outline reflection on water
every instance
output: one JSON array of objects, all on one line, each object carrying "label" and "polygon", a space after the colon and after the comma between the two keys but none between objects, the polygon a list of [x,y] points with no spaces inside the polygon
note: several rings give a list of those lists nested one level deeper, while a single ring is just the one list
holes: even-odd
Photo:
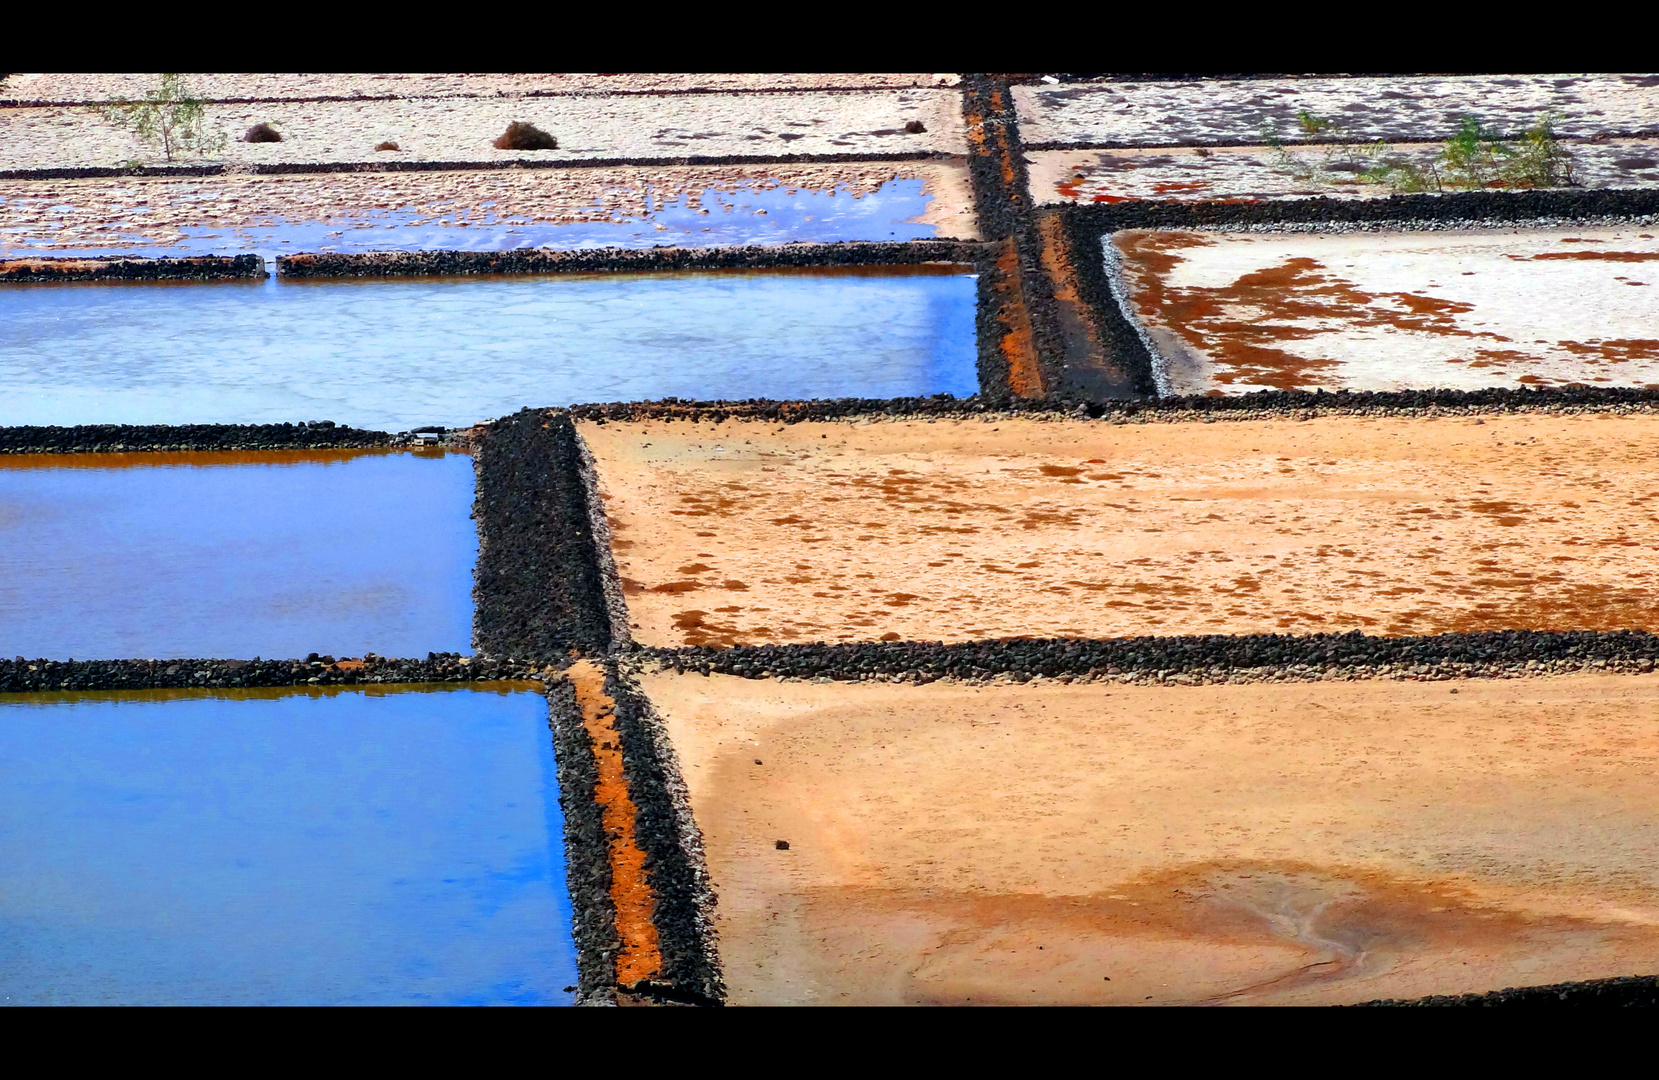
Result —
[{"label": "reflection on water", "polygon": [[777,186],[725,190],[707,188],[694,198],[681,194],[666,198],[646,192],[644,214],[613,214],[598,203],[592,209],[609,220],[552,223],[438,206],[421,209],[411,205],[358,214],[332,214],[325,220],[278,220],[270,224],[229,226],[185,225],[173,232],[178,241],[167,244],[111,231],[98,246],[63,246],[57,233],[22,227],[0,232],[0,253],[13,257],[41,253],[63,256],[92,256],[119,253],[149,257],[257,252],[267,255],[317,251],[347,252],[409,250],[497,251],[524,248],[582,249],[773,244],[792,242],[881,241],[933,238],[937,227],[917,222],[933,196],[925,194],[922,178],[888,180],[873,192],[860,193],[847,185],[831,191]]},{"label": "reflection on water", "polygon": [[425,657],[429,651],[470,652],[472,571],[478,543],[470,515],[473,492],[472,460],[463,454],[349,452],[322,453],[122,455],[100,468],[79,454],[59,468],[42,455],[0,461],[0,655],[54,658],[304,657],[307,653]]},{"label": "reflection on water", "polygon": [[648,399],[883,397],[975,392],[974,279],[963,273],[916,272],[907,274],[699,273],[663,275],[566,275],[530,278],[415,279],[249,284],[10,285],[0,290],[0,424],[276,422],[324,419],[383,431],[470,424],[531,406]]},{"label": "reflection on water", "polygon": [[567,1004],[575,968],[562,856],[562,827],[545,700],[536,692],[290,694],[251,699],[144,697],[31,705],[0,699],[0,860],[7,869],[0,907],[0,1002],[11,1004]]}]

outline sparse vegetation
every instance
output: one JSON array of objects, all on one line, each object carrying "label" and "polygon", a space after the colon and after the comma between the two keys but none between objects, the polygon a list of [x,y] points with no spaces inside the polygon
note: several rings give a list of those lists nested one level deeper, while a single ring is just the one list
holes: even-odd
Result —
[{"label": "sparse vegetation", "polygon": [[[1327,143],[1300,154],[1288,150],[1276,133],[1264,128],[1264,140],[1273,155],[1273,167],[1300,180],[1334,185],[1385,184],[1398,193],[1483,189],[1567,187],[1575,185],[1572,157],[1554,135],[1555,116],[1546,113],[1518,139],[1505,139],[1470,116],[1462,116],[1457,133],[1432,157],[1414,159],[1381,140],[1368,144]],[[1297,119],[1304,136],[1339,139],[1345,130],[1339,121],[1300,111]]]},{"label": "sparse vegetation", "polygon": [[160,85],[137,101],[121,97],[113,99],[101,109],[106,119],[118,126],[131,129],[143,143],[159,145],[170,163],[176,152],[185,151],[206,155],[219,152],[227,141],[225,135],[206,132],[204,125],[205,113],[204,101],[193,96],[179,74],[162,74]]}]

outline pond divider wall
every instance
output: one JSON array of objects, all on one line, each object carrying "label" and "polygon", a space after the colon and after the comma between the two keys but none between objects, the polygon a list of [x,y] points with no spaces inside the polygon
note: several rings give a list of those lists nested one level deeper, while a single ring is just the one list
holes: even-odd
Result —
[{"label": "pond divider wall", "polygon": [[421,440],[410,434],[394,434],[322,422],[251,425],[222,424],[27,426],[0,427],[0,454],[303,450],[390,448],[421,445]]},{"label": "pond divider wall", "polygon": [[89,281],[147,281],[261,279],[268,277],[263,258],[254,253],[232,256],[192,256],[149,258],[116,256],[77,258],[34,256],[0,259],[0,283],[51,283]]},{"label": "pond divider wall", "polygon": [[644,272],[880,266],[899,267],[938,263],[975,265],[982,245],[973,241],[922,241],[803,243],[768,246],[617,248],[565,250],[526,248],[497,251],[440,250],[351,253],[307,253],[278,256],[277,268],[280,278],[300,278],[600,272]]},{"label": "pond divider wall", "polygon": [[598,552],[588,508],[588,490],[581,477],[581,454],[570,414],[563,410],[526,409],[485,426],[476,438],[475,465],[477,477],[474,516],[478,524],[479,552],[475,572],[474,648],[482,655],[549,662],[574,654],[601,654],[611,645],[610,622]]},{"label": "pond divider wall", "polygon": [[1351,1007],[1506,1007],[1529,1006],[1610,1008],[1621,1007],[1659,1007],[1659,975],[1620,977],[1526,987],[1513,987],[1482,994],[1438,995],[1415,999],[1384,999],[1361,1003]]},{"label": "pond divider wall", "polygon": [[567,869],[579,956],[579,1004],[674,1003],[696,1005],[721,1005],[725,993],[715,948],[712,915],[714,897],[686,790],[659,718],[633,681],[619,672],[615,660],[578,660],[547,682],[566,829]]},{"label": "pond divider wall", "polygon": [[992,639],[949,644],[911,641],[640,649],[638,659],[680,672],[729,674],[749,678],[815,678],[926,682],[949,679],[1121,678],[1127,681],[1209,683],[1244,681],[1315,681],[1331,677],[1436,679],[1559,674],[1570,671],[1651,672],[1659,662],[1659,635],[1641,631],[1510,631],[1381,638],[1360,633],[1299,635],[1202,635],[1108,639]]},{"label": "pond divider wall", "polygon": [[459,683],[540,678],[540,666],[518,662],[432,653],[425,660],[385,657],[293,659],[173,659],[57,660],[17,658],[0,659],[0,693],[174,689],[242,689],[316,686],[329,687],[419,683]]}]

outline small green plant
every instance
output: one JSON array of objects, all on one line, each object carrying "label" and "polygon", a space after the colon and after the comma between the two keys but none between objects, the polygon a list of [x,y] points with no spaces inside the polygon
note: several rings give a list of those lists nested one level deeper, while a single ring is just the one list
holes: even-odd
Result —
[{"label": "small green plant", "polygon": [[[1320,161],[1291,154],[1274,133],[1263,130],[1276,168],[1300,180],[1337,184],[1385,184],[1398,193],[1435,192],[1492,188],[1528,188],[1573,186],[1575,182],[1572,158],[1555,136],[1553,114],[1545,114],[1517,140],[1506,140],[1471,116],[1461,116],[1457,132],[1430,160],[1413,160],[1380,140],[1366,147],[1329,145],[1320,149]],[[1303,109],[1296,118],[1305,136],[1339,137],[1343,130],[1337,121],[1317,117]]]},{"label": "small green plant", "polygon": [[193,95],[179,74],[162,74],[160,85],[137,101],[121,97],[113,98],[102,110],[106,119],[118,126],[132,129],[142,142],[153,145],[159,144],[169,162],[173,160],[175,152],[188,151],[204,155],[215,153],[223,148],[227,140],[223,134],[210,134],[204,130],[204,102]]}]

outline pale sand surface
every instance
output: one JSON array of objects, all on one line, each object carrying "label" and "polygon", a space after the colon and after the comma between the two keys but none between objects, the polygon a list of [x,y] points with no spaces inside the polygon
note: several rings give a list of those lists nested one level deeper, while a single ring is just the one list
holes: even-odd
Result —
[{"label": "pale sand surface", "polygon": [[[696,156],[966,152],[959,92],[947,88],[720,95],[505,98],[483,97],[208,105],[204,128],[233,140],[211,158],[177,157],[179,164],[206,160],[232,164],[365,162],[396,160],[479,161],[621,159],[646,161]],[[116,127],[97,110],[72,106],[0,108],[0,169],[119,166],[137,158],[147,164],[165,163],[160,147],[146,148],[131,131]],[[558,149],[535,151],[496,150],[491,144],[513,120],[531,123],[557,137]],[[234,142],[256,122],[269,122],[284,135],[281,143]],[[911,119],[923,122],[926,132],[909,135],[902,130]],[[398,152],[375,152],[381,141],[397,142]]]},{"label": "pale sand surface", "polygon": [[1475,418],[1347,418],[1144,424],[1019,420],[801,424],[648,422],[579,425],[594,453],[635,638],[652,646],[904,638],[959,641],[993,637],[1350,631],[1391,635],[1507,629],[1659,629],[1654,571],[1659,416],[1534,415]]},{"label": "pale sand surface", "polygon": [[1475,991],[1659,971],[1659,784],[1659,676],[1590,676],[1444,683],[1369,682],[1181,687],[816,684],[657,674],[642,681],[665,720],[688,787],[716,891],[720,955],[734,1004],[1173,1003],[1316,1004]]},{"label": "pale sand surface", "polygon": [[1406,76],[1178,81],[1013,87],[1024,144],[1088,142],[1128,146],[1165,146],[1222,141],[1260,142],[1264,128],[1286,142],[1305,138],[1296,119],[1299,110],[1342,122],[1345,137],[1366,140],[1443,140],[1455,134],[1463,115],[1474,115],[1487,127],[1510,137],[1529,128],[1548,110],[1557,114],[1555,129],[1562,136],[1659,133],[1659,80],[1649,75],[1540,75]]},{"label": "pale sand surface", "polygon": [[1659,386],[1659,299],[1659,241],[1652,226],[1439,232],[1276,234],[1126,230],[1111,236],[1107,253],[1120,261],[1132,304],[1161,361],[1160,388],[1168,393],[1243,392],[1260,389],[1332,389],[1379,390],[1580,384]]},{"label": "pale sand surface", "polygon": [[[1359,183],[1352,168],[1373,166],[1363,153],[1368,147],[1306,147],[1292,150],[1293,156],[1319,172],[1301,178],[1277,166],[1272,150],[1262,146],[1233,147],[1168,147],[1115,150],[1048,150],[1031,152],[1029,172],[1032,197],[1037,203],[1112,203],[1131,199],[1189,201],[1238,198],[1276,200],[1319,196],[1341,199],[1384,198],[1392,192],[1388,185]],[[1659,184],[1659,143],[1652,139],[1611,139],[1603,143],[1576,142],[1567,147],[1572,157],[1574,181],[1581,188],[1650,188]],[[1444,143],[1419,143],[1394,145],[1382,158],[1398,156],[1424,165],[1438,154]]]},{"label": "pale sand surface", "polygon": [[[784,89],[810,90],[822,87],[898,88],[957,85],[960,76],[942,73],[815,73],[585,74],[330,73],[314,74],[248,73],[240,74],[184,74],[187,87],[202,99],[247,98],[273,99],[342,96],[514,96],[530,94],[570,94],[682,92],[692,90],[737,92]],[[101,102],[120,96],[136,99],[159,86],[159,74],[36,73],[14,74],[0,80],[0,100],[68,102]]]},{"label": "pale sand surface", "polygon": [[[230,243],[256,244],[264,235],[239,238],[236,233],[312,222],[340,228],[340,235],[296,235],[294,250],[315,250],[331,243],[350,245],[356,230],[376,236],[378,247],[398,246],[405,238],[448,229],[445,247],[465,246],[468,230],[494,235],[513,226],[652,222],[667,202],[693,214],[707,208],[717,228],[730,227],[730,214],[764,218],[768,212],[743,193],[840,192],[840,201],[863,199],[889,184],[920,181],[923,211],[916,219],[939,237],[978,238],[965,165],[949,161],[816,165],[620,167],[585,169],[404,172],[0,181],[0,250],[34,251],[150,248],[181,244],[193,233],[215,229]],[[682,222],[663,228],[684,244]],[[605,241],[584,234],[585,247]]]}]

